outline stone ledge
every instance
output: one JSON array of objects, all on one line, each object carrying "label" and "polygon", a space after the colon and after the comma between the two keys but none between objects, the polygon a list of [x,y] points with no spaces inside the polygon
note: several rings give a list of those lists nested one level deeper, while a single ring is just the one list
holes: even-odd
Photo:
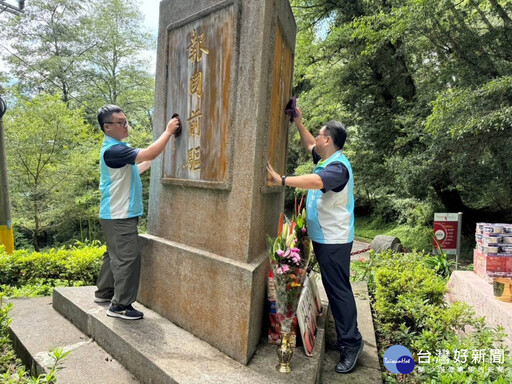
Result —
[{"label": "stone ledge", "polygon": [[447,301],[452,303],[457,301],[464,302],[472,306],[478,316],[485,316],[487,324],[491,326],[495,326],[499,325],[503,326],[508,336],[505,340],[508,347],[512,349],[512,302],[503,302],[496,299],[493,292],[493,286],[481,278],[471,271],[454,271],[451,275],[448,283],[446,297]]},{"label": "stone ledge", "polygon": [[247,367],[228,357],[220,351],[140,304],[135,303],[135,307],[143,311],[146,318],[138,321],[127,321],[106,316],[107,305],[93,302],[95,287],[80,287],[76,288],[58,288],[54,290],[54,307],[78,326],[117,359],[143,383],[223,383],[227,384],[262,383],[317,383],[324,344],[324,330],[325,320],[321,317],[313,358],[308,358],[300,348],[295,348],[292,363],[292,372],[288,374],[279,374],[274,368],[277,363],[276,346],[261,342]]}]

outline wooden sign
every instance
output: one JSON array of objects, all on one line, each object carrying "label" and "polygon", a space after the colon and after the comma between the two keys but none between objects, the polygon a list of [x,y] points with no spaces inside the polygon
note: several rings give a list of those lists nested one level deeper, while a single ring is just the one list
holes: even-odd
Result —
[{"label": "wooden sign", "polygon": [[[291,95],[291,90],[292,72],[293,68],[292,63],[293,56],[290,46],[284,37],[280,24],[278,22],[276,30],[276,37],[274,51],[274,62],[272,82],[270,127],[269,128],[268,159],[270,163],[279,174],[285,174],[287,144],[288,126],[289,123],[287,115],[285,115],[285,107]],[[274,184],[268,178],[267,184],[269,186]]]},{"label": "wooden sign", "polygon": [[228,6],[194,21],[174,27],[170,26],[167,31],[167,45],[166,122],[175,112],[180,116],[183,126],[181,135],[168,145],[163,156],[163,180],[188,180],[221,184],[225,181],[227,173],[227,146],[229,130],[229,99],[231,79],[231,66],[234,20],[234,6]]}]

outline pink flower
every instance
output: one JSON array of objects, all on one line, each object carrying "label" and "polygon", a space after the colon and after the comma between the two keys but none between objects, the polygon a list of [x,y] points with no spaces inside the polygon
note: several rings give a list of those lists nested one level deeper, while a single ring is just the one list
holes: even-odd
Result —
[{"label": "pink flower", "polygon": [[304,235],[306,233],[306,229],[304,226],[301,230]]},{"label": "pink flower", "polygon": [[279,250],[276,252],[279,257],[283,257],[284,253],[284,251],[280,250]]},{"label": "pink flower", "polygon": [[282,271],[284,272],[288,272],[290,270],[288,265],[284,264],[282,266]]},{"label": "pink flower", "polygon": [[281,267],[277,267],[276,269],[276,273],[281,275],[282,273],[283,275],[283,269]]}]

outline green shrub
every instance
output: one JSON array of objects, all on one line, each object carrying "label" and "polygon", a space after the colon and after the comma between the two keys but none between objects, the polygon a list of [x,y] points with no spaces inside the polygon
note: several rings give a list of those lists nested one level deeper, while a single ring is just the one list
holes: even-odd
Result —
[{"label": "green shrub", "polygon": [[[0,372],[5,372],[9,371],[13,364],[16,364],[16,357],[13,351],[10,339],[9,338],[8,328],[11,321],[8,317],[8,314],[12,306],[10,303],[6,305],[2,303],[0,306]],[[0,304],[2,301],[2,296],[0,293]]]},{"label": "green shrub", "polygon": [[25,285],[40,286],[48,285],[52,287],[58,285],[94,285],[98,274],[103,254],[106,248],[97,244],[87,245],[80,242],[71,247],[63,247],[59,249],[51,249],[45,252],[31,252],[24,250],[18,250],[9,255],[0,251],[0,281],[7,286],[18,288]]},{"label": "green shrub", "polygon": [[[396,254],[389,252],[377,254],[371,252],[368,259],[353,263],[356,277],[363,277],[367,279],[372,302],[374,320],[381,358],[390,346],[398,344],[403,345],[412,352],[417,366],[411,374],[405,375],[383,374],[385,383],[512,383],[512,360],[506,347],[503,342],[505,336],[502,328],[491,329],[485,325],[485,319],[476,317],[473,308],[463,303],[448,304],[444,301],[447,279],[439,274],[437,268],[430,268],[431,260],[428,255],[418,252],[403,254]],[[495,363],[472,361],[472,350],[503,350],[503,363]],[[450,360],[447,364],[435,355],[443,350],[451,352],[467,350],[469,354],[467,362],[463,364]],[[418,365],[418,352],[428,352],[432,355],[430,364]]]}]

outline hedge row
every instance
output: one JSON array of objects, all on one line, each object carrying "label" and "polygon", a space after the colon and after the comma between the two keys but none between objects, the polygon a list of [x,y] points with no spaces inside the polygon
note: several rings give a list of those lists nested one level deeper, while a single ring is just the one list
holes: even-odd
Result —
[{"label": "hedge row", "polygon": [[[505,335],[502,327],[492,328],[486,326],[485,319],[476,317],[473,308],[463,303],[448,304],[444,299],[448,280],[442,263],[432,263],[432,256],[419,252],[415,252],[403,254],[387,252],[378,254],[371,253],[369,259],[354,262],[352,268],[355,275],[368,281],[374,320],[381,359],[389,346],[402,345],[408,348],[413,355],[416,366],[411,374],[403,375],[390,374],[383,366],[383,378],[385,383],[455,383],[459,384],[484,383],[512,383],[512,359],[504,342]],[[488,362],[490,350],[498,351],[503,349],[504,357],[502,362]],[[488,355],[485,361],[473,361],[472,353],[483,349]],[[467,363],[461,363],[453,358],[456,352],[467,351]],[[421,351],[422,356],[431,353],[430,364],[419,364],[418,355]],[[449,353],[448,361],[440,356]]]},{"label": "hedge row", "polygon": [[0,283],[12,287],[20,287],[25,285],[42,284],[54,285],[53,283],[60,285],[94,285],[101,265],[102,255],[106,250],[106,246],[101,246],[97,243],[89,244],[77,243],[73,246],[50,250],[43,252],[31,252],[24,250],[18,250],[9,256],[0,245]]}]

